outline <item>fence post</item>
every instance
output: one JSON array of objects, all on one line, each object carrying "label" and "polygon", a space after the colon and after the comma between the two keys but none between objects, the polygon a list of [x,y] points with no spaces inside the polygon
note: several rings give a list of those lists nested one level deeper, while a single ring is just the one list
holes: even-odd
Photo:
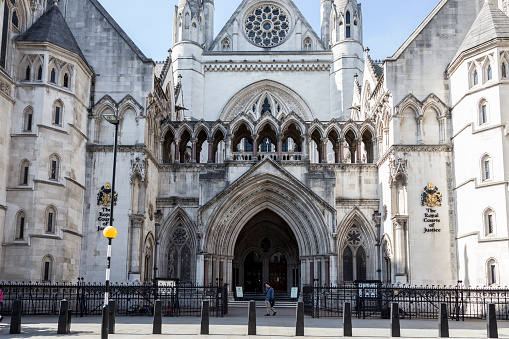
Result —
[{"label": "fence post", "polygon": [[296,336],[304,336],[304,304],[303,302],[299,302],[297,303],[296,316]]},{"label": "fence post", "polygon": [[248,316],[248,335],[256,335],[256,305],[255,301],[251,300],[249,303]]},{"label": "fence post", "polygon": [[13,303],[13,311],[11,319],[10,330],[10,334],[20,334],[21,332],[21,328],[22,308],[22,304],[21,300],[15,300]]},{"label": "fence post", "polygon": [[67,300],[63,299],[60,303],[60,308],[58,324],[57,334],[68,334],[70,331],[70,325],[69,308],[69,304]]},{"label": "fence post", "polygon": [[392,303],[391,306],[391,337],[400,337],[400,325],[399,308],[399,304],[397,303]]},{"label": "fence post", "polygon": [[115,330],[116,320],[115,318],[116,314],[116,301],[114,300],[109,300],[109,334],[115,334]]},{"label": "fence post", "polygon": [[155,306],[153,324],[153,334],[162,334],[162,304],[161,300],[156,300],[155,302]]},{"label": "fence post", "polygon": [[439,326],[439,337],[449,337],[449,330],[448,319],[447,304],[443,303],[440,304]]},{"label": "fence post", "polygon": [[201,323],[201,329],[200,334],[203,335],[209,335],[210,314],[209,311],[209,300],[203,300],[202,302]]},{"label": "fence post", "polygon": [[350,337],[353,335],[352,332],[352,320],[351,307],[351,303],[347,302],[344,303],[343,312],[343,336],[346,337]]},{"label": "fence post", "polygon": [[495,304],[490,304],[488,305],[487,326],[487,337],[490,338],[498,338],[498,328],[497,324],[496,313]]}]

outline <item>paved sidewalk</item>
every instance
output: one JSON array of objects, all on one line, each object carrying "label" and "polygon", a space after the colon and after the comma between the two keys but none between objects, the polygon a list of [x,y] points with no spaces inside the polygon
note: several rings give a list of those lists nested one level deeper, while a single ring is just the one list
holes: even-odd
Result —
[{"label": "paved sidewalk", "polygon": [[[163,318],[163,335],[152,335],[152,317],[117,317],[116,334],[108,336],[112,338],[193,338],[247,338],[247,309],[231,309],[230,315],[223,318],[210,318],[210,336],[200,336],[200,317]],[[10,319],[6,316],[0,326],[0,338],[55,338],[70,337],[84,339],[92,338],[97,339],[100,334],[101,317],[72,318],[71,335],[56,335],[58,317],[25,317],[22,321],[22,335],[9,335]],[[264,309],[257,309],[257,337],[278,339],[295,336],[295,311],[290,309],[280,309],[275,317],[264,317]],[[337,338],[342,337],[342,320],[337,318],[327,318],[313,319],[306,316],[305,323],[305,334],[307,338]],[[373,319],[353,319],[353,333],[355,338],[390,338],[389,320]],[[401,330],[402,338],[438,338],[437,320],[401,320]],[[486,338],[486,321],[467,321],[463,322],[449,321],[451,338]],[[499,322],[499,338],[509,338],[509,322]]]}]

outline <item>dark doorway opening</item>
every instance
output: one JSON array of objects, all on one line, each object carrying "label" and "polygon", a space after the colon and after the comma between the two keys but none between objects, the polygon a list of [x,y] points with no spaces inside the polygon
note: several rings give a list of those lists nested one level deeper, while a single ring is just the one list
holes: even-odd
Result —
[{"label": "dark doorway opening", "polygon": [[262,278],[263,262],[261,257],[256,251],[252,251],[246,258],[244,264],[244,288],[245,292],[250,293],[263,293],[263,283]]}]

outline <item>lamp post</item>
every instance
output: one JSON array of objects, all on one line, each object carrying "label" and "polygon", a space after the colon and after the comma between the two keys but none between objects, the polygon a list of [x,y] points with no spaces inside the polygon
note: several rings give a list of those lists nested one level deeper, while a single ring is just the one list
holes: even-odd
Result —
[{"label": "lamp post", "polygon": [[117,231],[113,226],[113,214],[115,202],[115,187],[116,165],[118,130],[118,126],[120,121],[117,115],[113,114],[108,114],[103,117],[110,123],[115,125],[114,145],[113,154],[114,152],[113,166],[112,183],[111,190],[109,226],[103,230],[103,234],[108,240],[107,260],[106,277],[106,284],[104,306],[102,312],[102,316],[101,339],[107,339],[109,332],[109,284],[110,280],[111,252],[112,241],[117,235]]}]

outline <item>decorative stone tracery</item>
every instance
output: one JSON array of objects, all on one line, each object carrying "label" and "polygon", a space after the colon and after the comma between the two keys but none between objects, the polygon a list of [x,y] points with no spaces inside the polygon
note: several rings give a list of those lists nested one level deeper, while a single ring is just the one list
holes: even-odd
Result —
[{"label": "decorative stone tracery", "polygon": [[250,42],[261,47],[274,47],[279,45],[285,41],[288,35],[290,28],[290,19],[285,9],[273,4],[263,4],[252,9],[246,17],[245,22],[245,33]]}]

